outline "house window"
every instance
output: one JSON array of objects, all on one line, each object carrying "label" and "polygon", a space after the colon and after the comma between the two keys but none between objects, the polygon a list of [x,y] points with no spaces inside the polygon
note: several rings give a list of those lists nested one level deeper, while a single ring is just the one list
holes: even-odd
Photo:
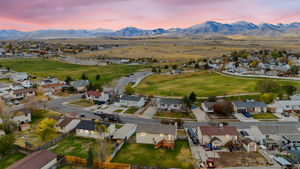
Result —
[{"label": "house window", "polygon": [[266,135],[266,138],[269,138],[269,135]]},{"label": "house window", "polygon": [[163,104],[160,106],[165,107],[165,104]]},{"label": "house window", "polygon": [[28,120],[25,120],[26,123]]},{"label": "house window", "polygon": [[33,92],[29,92],[29,94],[33,94]]},{"label": "house window", "polygon": [[289,108],[291,106],[286,106],[286,108]]},{"label": "house window", "polygon": [[214,144],[219,144],[219,142],[214,142]]},{"label": "house window", "polygon": [[229,135],[226,135],[226,138],[229,138]]},{"label": "house window", "polygon": [[22,96],[22,92],[21,94],[17,94],[17,97],[21,97]]},{"label": "house window", "polygon": [[174,105],[174,107],[177,107],[177,105]]},{"label": "house window", "polygon": [[25,117],[29,116],[27,115],[29,114],[25,114]]},{"label": "house window", "polygon": [[60,127],[62,131],[63,129],[62,125],[61,127]]},{"label": "house window", "polygon": [[163,137],[163,134],[160,134],[160,137]]},{"label": "house window", "polygon": [[140,135],[141,136],[145,137],[146,135],[146,133],[145,132],[141,132]]},{"label": "house window", "polygon": [[88,130],[85,130],[85,133],[88,133]]}]

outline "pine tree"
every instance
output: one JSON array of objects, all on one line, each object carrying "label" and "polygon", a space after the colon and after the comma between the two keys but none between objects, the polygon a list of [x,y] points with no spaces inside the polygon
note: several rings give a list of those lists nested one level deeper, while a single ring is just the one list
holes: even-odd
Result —
[{"label": "pine tree", "polygon": [[87,163],[86,164],[88,168],[92,168],[92,167],[94,164],[94,155],[92,151],[92,148],[90,148],[88,153],[88,157],[86,159]]},{"label": "pine tree", "polygon": [[165,64],[164,69],[168,69],[169,67],[170,66],[166,65]]},{"label": "pine tree", "polygon": [[189,96],[189,99],[194,103],[196,100],[196,95],[193,91]]},{"label": "pine tree", "polygon": [[96,76],[96,80],[99,81],[100,79],[100,75],[98,73]]},{"label": "pine tree", "polygon": [[199,69],[199,64],[197,62],[194,67],[195,69]]}]

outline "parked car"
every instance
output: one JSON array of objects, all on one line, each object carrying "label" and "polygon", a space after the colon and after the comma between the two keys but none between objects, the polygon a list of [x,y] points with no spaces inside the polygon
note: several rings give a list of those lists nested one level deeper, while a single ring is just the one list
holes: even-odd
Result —
[{"label": "parked car", "polygon": [[118,121],[117,117],[111,116],[113,117],[108,118],[109,121],[112,121],[117,122]]},{"label": "parked car", "polygon": [[86,94],[82,94],[84,95],[81,95],[81,98],[86,98]]},{"label": "parked car", "polygon": [[19,103],[18,99],[17,101],[16,99],[14,102],[15,105],[18,105]]},{"label": "parked car", "polygon": [[96,115],[99,115],[103,114],[103,111],[99,110],[97,110],[93,113]]},{"label": "parked car", "polygon": [[249,136],[249,134],[245,131],[241,130],[243,131],[240,131],[240,134],[243,136]]},{"label": "parked car", "polygon": [[252,117],[250,113],[246,112],[241,113],[245,116],[245,117],[250,118]]},{"label": "parked car", "polygon": [[281,113],[283,116],[290,117],[290,114],[287,112],[283,112]]},{"label": "parked car", "polygon": [[199,140],[197,138],[193,138],[191,139],[194,145],[198,145],[199,144]]},{"label": "parked car", "polygon": [[192,138],[196,138],[196,137],[192,129],[190,128],[189,127],[187,131],[191,139]]},{"label": "parked car", "polygon": [[108,105],[104,105],[100,108],[103,109],[104,109],[108,107]]},{"label": "parked car", "polygon": [[84,115],[80,115],[80,117],[87,117]]},{"label": "parked car", "polygon": [[125,77],[130,77],[130,75],[125,75]]},{"label": "parked car", "polygon": [[130,75],[134,75],[132,72]]},{"label": "parked car", "polygon": [[105,103],[105,101],[100,101],[96,104],[100,105]]}]

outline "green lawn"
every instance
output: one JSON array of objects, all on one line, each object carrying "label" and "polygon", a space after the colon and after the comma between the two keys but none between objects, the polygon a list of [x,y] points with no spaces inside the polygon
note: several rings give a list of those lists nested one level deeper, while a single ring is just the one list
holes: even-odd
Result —
[{"label": "green lawn", "polygon": [[124,110],[120,109],[118,109],[113,112],[117,113],[120,113]]},{"label": "green lawn", "polygon": [[13,83],[15,82],[8,79],[0,79],[0,82],[3,83]]},{"label": "green lawn", "polygon": [[0,169],[4,169],[18,161],[26,156],[26,154],[20,153],[16,153],[9,155],[1,159],[0,160]]},{"label": "green lawn", "polygon": [[32,126],[33,126],[37,125],[39,122],[51,116],[59,116],[60,114],[48,111],[39,110],[41,111],[41,115],[38,117],[34,116],[33,112],[32,114],[31,118],[32,116],[31,122],[28,123]]},{"label": "green lawn", "polygon": [[179,130],[177,130],[177,135],[186,135],[185,131]]},{"label": "green lawn", "polygon": [[[139,93],[156,95],[167,96],[171,96],[173,91],[173,96],[181,96],[188,95],[192,92],[196,93],[197,97],[201,97],[213,95],[217,96],[221,96],[225,93],[229,94],[248,93],[253,93],[251,92],[260,93],[254,89],[258,80],[250,79],[246,79],[230,77],[223,76],[213,72],[211,74],[207,71],[202,71],[200,72],[189,73],[178,75],[162,75],[154,74],[147,77],[143,79],[135,89]],[[287,84],[291,84],[296,86],[300,86],[300,82],[294,81],[278,81],[279,85]]]},{"label": "green lawn", "polygon": [[138,110],[134,108],[129,108],[129,109],[124,112],[124,113],[128,114],[132,114],[136,112]]},{"label": "green lawn", "polygon": [[187,141],[185,140],[178,140],[175,144],[174,150],[164,150],[161,148],[157,148],[159,149],[154,148],[154,145],[130,143],[126,142],[116,155],[111,162],[116,163],[134,164],[139,165],[154,166],[174,168],[181,168],[181,165],[177,157],[180,152],[181,147],[185,147],[188,148],[189,146]]},{"label": "green lawn", "polygon": [[261,114],[251,114],[254,119],[279,119],[277,116],[271,113],[265,113]]},{"label": "green lawn", "polygon": [[[177,118],[189,118],[189,117],[186,113],[174,112],[160,112],[159,111],[158,116],[156,115],[158,114],[153,115],[157,117],[164,117]],[[194,117],[194,115],[192,112],[190,113],[191,119],[195,119],[197,117]]]},{"label": "green lawn", "polygon": [[86,100],[82,99],[81,99],[79,100],[78,100],[70,102],[68,103],[72,104],[85,107],[89,107],[94,105],[94,104]]},{"label": "green lawn", "polygon": [[192,104],[192,106],[201,107],[201,103],[199,102]]},{"label": "green lawn", "polygon": [[[45,78],[49,76],[57,77],[60,80],[65,80],[67,76],[71,76],[72,80],[80,79],[83,72],[84,74],[89,77],[89,81],[93,83],[105,84],[105,82],[108,82],[115,77],[119,79],[127,74],[133,73],[137,71],[142,68],[146,67],[142,65],[118,65],[96,66],[91,66],[71,64],[58,61],[48,58],[50,59],[13,59],[1,60],[0,63],[5,67],[10,67],[10,69],[20,72],[26,72],[30,75]],[[95,77],[99,73],[101,77],[99,81],[96,81]]]}]

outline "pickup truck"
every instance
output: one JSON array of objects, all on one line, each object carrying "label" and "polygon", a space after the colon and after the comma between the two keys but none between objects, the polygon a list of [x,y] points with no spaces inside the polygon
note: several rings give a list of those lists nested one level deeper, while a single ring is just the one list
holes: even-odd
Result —
[{"label": "pickup truck", "polygon": [[247,112],[245,112],[242,113],[245,117],[250,118],[251,116],[251,114]]}]

